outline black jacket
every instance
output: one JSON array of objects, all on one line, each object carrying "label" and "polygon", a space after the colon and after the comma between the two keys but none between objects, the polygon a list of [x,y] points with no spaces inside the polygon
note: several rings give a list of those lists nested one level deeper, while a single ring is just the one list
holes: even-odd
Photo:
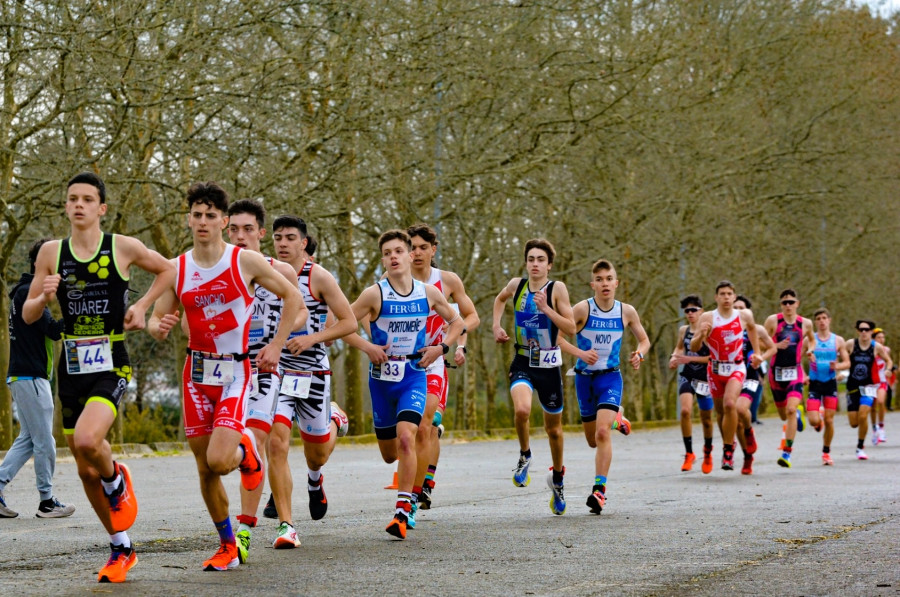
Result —
[{"label": "black jacket", "polygon": [[54,320],[49,310],[45,308],[42,317],[31,325],[24,323],[21,314],[23,305],[27,297],[33,274],[27,273],[22,275],[19,281],[9,294],[11,300],[9,316],[9,331],[10,341],[8,377],[37,377],[48,379],[52,368],[52,340],[59,340],[63,331],[63,321]]}]

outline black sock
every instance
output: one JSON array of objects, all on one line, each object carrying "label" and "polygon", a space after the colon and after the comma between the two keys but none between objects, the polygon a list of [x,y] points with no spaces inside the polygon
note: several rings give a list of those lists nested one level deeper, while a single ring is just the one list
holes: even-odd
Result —
[{"label": "black sock", "polygon": [[682,438],[684,443],[686,453],[691,453],[693,452],[692,447],[692,436],[686,436]]},{"label": "black sock", "polygon": [[728,457],[732,456],[733,454],[734,449],[733,444],[724,444],[724,454],[727,458]]},{"label": "black sock", "polygon": [[713,441],[713,437],[706,438],[705,436],[704,441],[704,446],[705,450],[710,451],[712,450]]},{"label": "black sock", "polygon": [[859,439],[857,445],[857,449],[861,450],[864,448],[865,440],[863,439]]},{"label": "black sock", "polygon": [[823,446],[822,452],[825,454],[829,454],[830,452],[830,446]]},{"label": "black sock", "polygon": [[531,458],[532,454],[530,448],[522,452],[520,449],[520,455],[526,458]]},{"label": "black sock", "polygon": [[564,471],[556,471],[554,468],[552,472],[553,479],[553,483],[558,486],[563,484],[563,479]]}]

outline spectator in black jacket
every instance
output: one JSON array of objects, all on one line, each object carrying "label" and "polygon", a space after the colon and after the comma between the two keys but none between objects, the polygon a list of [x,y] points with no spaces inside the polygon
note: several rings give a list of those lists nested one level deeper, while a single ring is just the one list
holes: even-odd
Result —
[{"label": "spectator in black jacket", "polygon": [[52,494],[52,481],[56,457],[56,444],[52,433],[54,404],[49,378],[52,369],[53,355],[52,340],[59,340],[63,331],[63,322],[54,320],[49,310],[45,308],[42,317],[32,324],[25,324],[21,316],[22,306],[27,297],[35,268],[35,262],[39,249],[49,238],[35,242],[29,252],[32,272],[23,274],[10,293],[9,334],[10,339],[9,364],[7,380],[17,409],[20,432],[0,466],[0,518],[14,518],[19,514],[8,507],[1,492],[33,454],[37,488],[40,494],[40,502],[36,516],[44,518],[57,518],[69,516],[75,511],[74,506],[61,504]]}]

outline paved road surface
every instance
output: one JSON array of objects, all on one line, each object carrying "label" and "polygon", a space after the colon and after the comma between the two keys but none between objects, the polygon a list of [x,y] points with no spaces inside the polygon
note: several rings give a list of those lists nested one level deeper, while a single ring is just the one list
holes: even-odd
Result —
[{"label": "paved road surface", "polygon": [[[550,462],[546,438],[535,438],[531,485],[516,489],[509,478],[518,453],[513,440],[444,444],[433,510],[420,514],[418,527],[405,542],[394,541],[382,530],[391,516],[395,493],[383,489],[395,468],[380,461],[376,446],[339,446],[325,470],[330,509],[324,521],[310,522],[302,482],[294,498],[294,516],[303,545],[294,551],[272,550],[275,521],[264,519],[254,534],[250,563],[225,573],[202,572],[199,564],[216,550],[217,538],[200,498],[193,461],[189,455],[129,459],[142,511],[130,533],[140,558],[125,585],[97,585],[96,574],[108,555],[107,541],[82,492],[73,461],[58,462],[55,490],[60,498],[79,508],[71,519],[34,519],[37,501],[30,464],[6,490],[9,505],[22,513],[18,519],[0,520],[0,592],[4,595],[361,595],[405,594],[464,595],[867,595],[899,595],[900,587],[900,414],[888,413],[889,443],[867,448],[871,459],[863,463],[854,458],[855,434],[841,417],[834,442],[834,468],[820,465],[820,436],[810,429],[799,436],[792,470],[776,466],[780,424],[769,418],[757,429],[760,445],[754,475],[720,471],[680,473],[682,443],[677,427],[636,432],[627,438],[617,435],[606,508],[601,516],[590,515],[584,503],[593,479],[593,455],[579,434],[566,435],[568,513],[561,517],[550,514],[545,475]],[[306,472],[299,449],[290,457],[296,480]],[[225,478],[236,515],[238,474]],[[722,444],[716,439],[717,463]]]}]

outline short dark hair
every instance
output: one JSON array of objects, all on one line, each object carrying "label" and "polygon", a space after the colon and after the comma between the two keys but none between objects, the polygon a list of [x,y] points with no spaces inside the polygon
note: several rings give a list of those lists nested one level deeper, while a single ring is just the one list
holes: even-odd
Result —
[{"label": "short dark hair", "polygon": [[228,195],[224,188],[215,182],[209,181],[205,182],[197,182],[191,185],[187,192],[187,200],[189,209],[196,204],[206,205],[220,211],[224,214],[228,211]]},{"label": "short dark hair", "polygon": [[691,305],[698,306],[696,307],[702,308],[702,300],[698,295],[692,294],[686,296],[681,299],[680,303],[680,307],[683,309]]},{"label": "short dark hair", "polygon": [[101,205],[106,202],[106,194],[105,185],[102,179],[96,174],[92,172],[81,172],[68,181],[67,189],[73,185],[81,183],[92,185],[97,189]]},{"label": "short dark hair", "polygon": [[410,238],[417,236],[421,237],[424,240],[434,246],[438,245],[437,236],[437,232],[429,225],[422,223],[417,223],[407,228],[406,232]]},{"label": "short dark hair", "polygon": [[795,290],[791,288],[787,288],[783,290],[782,290],[779,296],[779,299],[789,296],[796,298],[794,299],[798,298],[798,296]]},{"label": "short dark hair", "polygon": [[303,238],[308,237],[307,230],[307,224],[302,218],[292,215],[281,215],[274,220],[273,225],[273,232],[285,228],[297,228]]},{"label": "short dark hair", "polygon": [[400,240],[404,242],[409,250],[411,251],[411,240],[409,236],[405,231],[398,229],[393,229],[385,232],[378,238],[379,251],[383,246],[384,244],[392,240]]},{"label": "short dark hair", "polygon": [[830,318],[831,318],[830,311],[826,308],[822,307],[815,310],[813,317],[813,319],[814,319],[819,316],[817,315],[824,314]]},{"label": "short dark hair", "polygon": [[227,215],[230,216],[247,213],[255,217],[259,226],[261,229],[265,227],[266,212],[264,206],[258,200],[246,199],[241,199],[233,202],[228,206]]},{"label": "short dark hair", "polygon": [[615,271],[615,269],[611,262],[605,259],[598,259],[592,266],[592,274],[602,270],[606,270]]},{"label": "short dark hair", "polygon": [[735,300],[738,301],[742,301],[748,309],[752,309],[752,304],[750,300],[744,295],[740,294],[738,294]]},{"label": "short dark hair", "polygon": [[35,273],[35,269],[36,261],[40,249],[44,244],[53,239],[47,237],[36,240],[29,249],[28,255],[30,263],[30,271],[32,274]]},{"label": "short dark hair", "polygon": [[876,325],[874,321],[866,319],[860,319],[855,322],[855,327],[858,331],[860,325],[864,323],[869,325],[870,328],[873,329],[877,326]]},{"label": "short dark hair", "polygon": [[733,291],[735,291],[735,287],[733,283],[728,280],[721,280],[717,285],[715,289],[715,293],[717,294],[721,288],[729,288]]},{"label": "short dark hair", "polygon": [[530,250],[537,248],[542,250],[548,255],[548,263],[552,264],[555,257],[555,250],[552,244],[548,240],[541,238],[527,240],[525,245],[524,256],[526,260]]}]

